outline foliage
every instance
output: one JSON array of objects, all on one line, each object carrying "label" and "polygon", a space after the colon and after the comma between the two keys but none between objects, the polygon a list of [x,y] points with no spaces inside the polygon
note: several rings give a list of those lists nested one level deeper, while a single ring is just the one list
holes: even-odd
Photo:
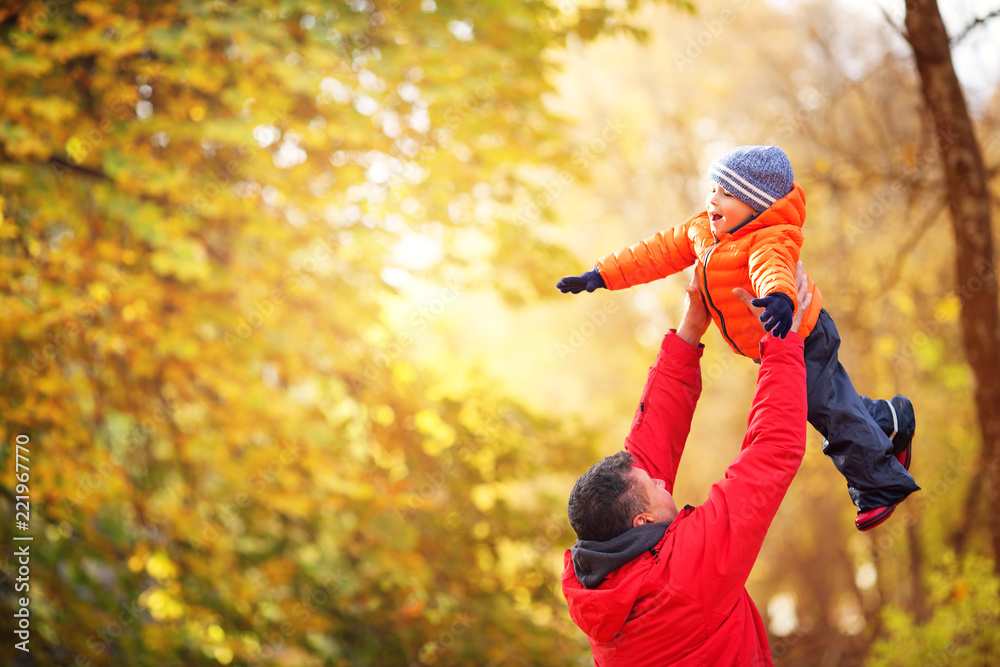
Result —
[{"label": "foliage", "polygon": [[996,664],[1000,657],[1000,578],[996,575],[992,561],[972,555],[959,562],[951,554],[940,567],[929,573],[929,600],[933,613],[924,623],[894,604],[885,610],[886,637],[875,643],[869,664],[873,667],[896,665],[945,665],[958,667]]},{"label": "foliage", "polygon": [[[629,29],[624,18],[636,3],[558,7],[542,2],[177,2],[11,2],[0,9],[0,187],[0,270],[4,318],[0,394],[4,471],[14,467],[9,445],[19,433],[31,437],[32,557],[32,652],[38,664],[329,664],[498,663],[510,657],[538,663],[586,652],[559,609],[557,560],[569,532],[563,517],[565,477],[592,459],[591,436],[514,403],[456,358],[441,366],[412,360],[417,341],[458,296],[501,282],[522,299],[549,283],[547,267],[570,263],[564,251],[536,235],[545,205],[521,215],[538,187],[520,174],[531,164],[573,168],[559,120],[541,101],[552,89],[547,53],[567,40]],[[13,488],[4,472],[3,491],[10,502],[1,534],[11,540]],[[1,599],[7,637],[14,602],[6,586]],[[405,322],[391,322],[407,303]]]}]

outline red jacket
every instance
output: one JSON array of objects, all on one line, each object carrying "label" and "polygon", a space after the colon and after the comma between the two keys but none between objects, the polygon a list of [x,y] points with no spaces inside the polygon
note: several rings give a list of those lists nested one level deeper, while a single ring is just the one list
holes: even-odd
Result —
[{"label": "red jacket", "polygon": [[[762,619],[744,587],[770,524],[803,458],[806,435],[806,395],[802,337],[790,333],[784,340],[767,335],[760,343],[761,368],[741,452],[728,467],[724,479],[712,486],[705,504],[682,510],[656,547],[611,573],[596,589],[586,589],[577,578],[567,549],[562,584],[572,618],[589,637],[597,666],[625,665],[631,667],[671,665],[740,666],[773,664]],[[662,479],[671,493],[701,385],[699,362],[702,351],[669,333],[652,368],[626,444],[636,463],[654,478]]]},{"label": "red jacket", "polygon": [[[693,265],[714,322],[733,351],[757,359],[760,326],[755,317],[732,293],[732,288],[741,287],[758,296],[781,292],[787,295],[798,309],[794,272],[803,240],[802,228],[805,220],[805,195],[800,185],[795,183],[791,192],[777,201],[752,220],[732,232],[722,233],[717,239],[711,229],[707,212],[703,211],[675,227],[659,232],[639,243],[598,260],[595,264],[609,290],[619,290],[671,275]],[[815,325],[822,305],[822,297],[813,281],[807,276],[808,289],[814,297],[798,331],[802,338],[807,337]]]}]

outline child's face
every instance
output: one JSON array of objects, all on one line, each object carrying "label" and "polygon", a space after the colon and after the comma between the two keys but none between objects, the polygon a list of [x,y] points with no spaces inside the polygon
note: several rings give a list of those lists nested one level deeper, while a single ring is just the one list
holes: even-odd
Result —
[{"label": "child's face", "polygon": [[712,230],[716,235],[733,230],[751,218],[756,212],[753,208],[729,193],[720,185],[712,182],[712,189],[706,200],[706,209],[710,217]]}]

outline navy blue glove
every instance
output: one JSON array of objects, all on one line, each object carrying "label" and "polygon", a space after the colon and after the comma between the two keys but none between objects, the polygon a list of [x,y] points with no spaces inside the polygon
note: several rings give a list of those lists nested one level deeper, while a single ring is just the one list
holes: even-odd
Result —
[{"label": "navy blue glove", "polygon": [[764,297],[755,299],[750,303],[756,307],[763,307],[764,311],[759,318],[764,325],[765,331],[770,331],[774,337],[784,338],[791,329],[794,309],[794,304],[791,298],[782,293],[773,293]]},{"label": "navy blue glove", "polygon": [[606,284],[597,269],[587,272],[579,276],[565,277],[558,282],[556,286],[563,293],[570,293],[577,294],[584,290],[591,292],[598,288],[606,288]]}]

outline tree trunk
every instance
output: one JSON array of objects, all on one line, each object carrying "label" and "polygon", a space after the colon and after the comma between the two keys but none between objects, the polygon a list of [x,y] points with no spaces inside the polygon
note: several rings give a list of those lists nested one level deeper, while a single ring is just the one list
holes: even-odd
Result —
[{"label": "tree trunk", "polygon": [[[952,63],[949,40],[936,0],[906,0],[905,26],[907,39],[913,51],[925,101],[935,123],[946,181],[947,199],[956,246],[957,292],[961,302],[961,322],[964,350],[975,379],[974,399],[982,443],[979,465],[983,471],[982,488],[991,511],[1000,507],[1000,320],[997,278],[986,171],[962,90]],[[1000,565],[1000,512],[990,511],[988,520],[995,561]]]},{"label": "tree trunk", "polygon": [[924,567],[924,561],[917,521],[907,521],[907,541],[910,559],[911,593],[910,608],[918,624],[924,624],[929,618],[929,613],[926,588],[923,583]]}]

